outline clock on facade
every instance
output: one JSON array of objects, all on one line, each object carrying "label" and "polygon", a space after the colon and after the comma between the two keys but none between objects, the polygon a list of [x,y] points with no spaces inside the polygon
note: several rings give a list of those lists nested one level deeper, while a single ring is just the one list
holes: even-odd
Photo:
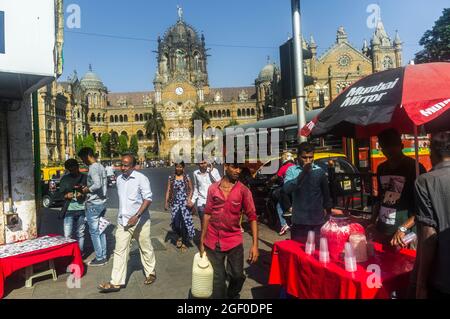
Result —
[{"label": "clock on facade", "polygon": [[180,96],[184,93],[184,89],[181,87],[177,87],[175,91],[176,94]]},{"label": "clock on facade", "polygon": [[349,56],[345,55],[344,55],[340,57],[338,61],[339,66],[344,67],[346,67],[350,65],[351,60]]}]

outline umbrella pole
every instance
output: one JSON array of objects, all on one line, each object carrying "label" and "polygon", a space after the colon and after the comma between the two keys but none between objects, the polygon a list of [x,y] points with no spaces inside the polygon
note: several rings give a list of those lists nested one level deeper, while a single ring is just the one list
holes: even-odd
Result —
[{"label": "umbrella pole", "polygon": [[415,154],[416,178],[419,177],[420,172],[419,165],[419,151],[418,129],[417,125],[414,124],[414,138]]}]

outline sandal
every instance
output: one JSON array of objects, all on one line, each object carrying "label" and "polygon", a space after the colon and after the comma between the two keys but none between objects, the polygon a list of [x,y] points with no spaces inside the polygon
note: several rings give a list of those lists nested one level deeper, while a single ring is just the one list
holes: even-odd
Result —
[{"label": "sandal", "polygon": [[188,247],[186,245],[182,244],[181,248],[181,252],[184,253],[186,253],[188,251]]},{"label": "sandal", "polygon": [[151,274],[151,276],[150,274],[148,278],[146,278],[146,280],[144,282],[145,285],[150,285],[155,282],[156,278],[156,275],[155,274]]},{"label": "sandal", "polygon": [[176,247],[179,249],[182,248],[183,244],[181,237],[180,239],[178,239],[176,243]]},{"label": "sandal", "polygon": [[99,289],[101,293],[105,293],[118,292],[121,290],[121,286],[112,285],[111,283],[103,283],[98,286],[98,290]]}]

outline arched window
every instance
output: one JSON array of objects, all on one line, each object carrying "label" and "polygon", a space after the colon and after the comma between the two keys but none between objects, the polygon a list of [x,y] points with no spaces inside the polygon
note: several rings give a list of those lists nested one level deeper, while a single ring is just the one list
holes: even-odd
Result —
[{"label": "arched window", "polygon": [[238,109],[237,114],[238,117],[241,117],[241,111],[242,110]]},{"label": "arched window", "polygon": [[148,121],[148,117],[149,119],[148,114],[149,113],[145,113],[144,116],[144,120],[147,121]]},{"label": "arched window", "polygon": [[212,111],[209,111],[209,117],[212,118],[213,116],[213,115]]},{"label": "arched window", "polygon": [[222,113],[219,109],[218,113],[218,117],[221,118],[222,117]]},{"label": "arched window", "polygon": [[143,114],[140,114],[139,117],[140,121],[143,122],[144,120]]},{"label": "arched window", "polygon": [[123,115],[121,115],[119,116],[120,122],[122,122],[124,121]]},{"label": "arched window", "polygon": [[92,135],[94,139],[94,141],[97,141],[97,138],[96,133],[92,133]]},{"label": "arched window", "polygon": [[140,129],[137,133],[138,140],[141,141],[144,139],[144,135],[142,131]]},{"label": "arched window", "polygon": [[98,141],[101,142],[101,139],[102,135],[100,132],[98,136]]},{"label": "arched window", "polygon": [[250,109],[247,109],[247,115],[248,117],[252,114],[251,113]]},{"label": "arched window", "polygon": [[113,138],[117,140],[118,140],[118,133],[114,131],[111,131],[111,138]]},{"label": "arched window", "polygon": [[101,115],[102,114],[98,113],[97,118],[97,122],[101,122]]},{"label": "arched window", "polygon": [[139,117],[138,114],[135,114],[135,121],[138,122],[139,121]]},{"label": "arched window", "polygon": [[128,117],[126,114],[124,117],[124,121],[127,122],[128,122]]},{"label": "arched window", "polygon": [[226,111],[227,117],[231,117],[231,113],[230,110],[228,110]]},{"label": "arched window", "polygon": [[81,112],[77,111],[77,118],[80,119],[80,113]]},{"label": "arched window", "polygon": [[216,118],[217,118],[217,112],[215,109],[213,112],[213,117]]},{"label": "arched window", "polygon": [[251,109],[251,115],[254,116],[255,116],[255,109]]},{"label": "arched window", "polygon": [[226,116],[226,111],[224,110],[222,110],[222,117],[226,117],[227,115]]},{"label": "arched window", "polygon": [[91,116],[90,120],[91,122],[95,122],[96,118],[94,113],[92,113]]},{"label": "arched window", "polygon": [[128,133],[126,131],[122,131],[121,135],[126,136],[128,139]]},{"label": "arched window", "polygon": [[116,123],[119,122],[119,119],[117,115],[115,115],[114,119],[114,123],[115,121]]}]

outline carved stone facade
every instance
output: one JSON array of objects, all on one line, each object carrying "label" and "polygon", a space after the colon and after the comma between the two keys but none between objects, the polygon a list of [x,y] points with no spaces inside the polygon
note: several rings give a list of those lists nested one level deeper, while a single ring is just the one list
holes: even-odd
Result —
[{"label": "carved stone facade", "polygon": [[[316,79],[314,85],[306,87],[307,106],[311,109],[325,107],[338,95],[351,84],[364,77],[373,73],[402,66],[402,44],[398,32],[393,41],[388,35],[382,22],[380,20],[369,45],[365,40],[361,51],[349,42],[347,33],[342,25],[338,30],[335,43],[319,57],[317,51],[318,47],[312,35],[309,42],[303,41],[303,48],[312,50],[312,59],[306,60],[304,73]],[[259,85],[258,93],[263,97],[257,100],[261,101],[259,107],[265,106],[265,112],[270,111],[269,117],[284,115],[277,112],[271,116],[273,112],[267,109],[267,104],[272,105],[279,110],[283,108],[285,114],[296,113],[295,101],[282,101],[279,92],[280,78],[274,70],[274,80],[269,81],[269,77]],[[270,67],[266,66],[262,73]]]}]

